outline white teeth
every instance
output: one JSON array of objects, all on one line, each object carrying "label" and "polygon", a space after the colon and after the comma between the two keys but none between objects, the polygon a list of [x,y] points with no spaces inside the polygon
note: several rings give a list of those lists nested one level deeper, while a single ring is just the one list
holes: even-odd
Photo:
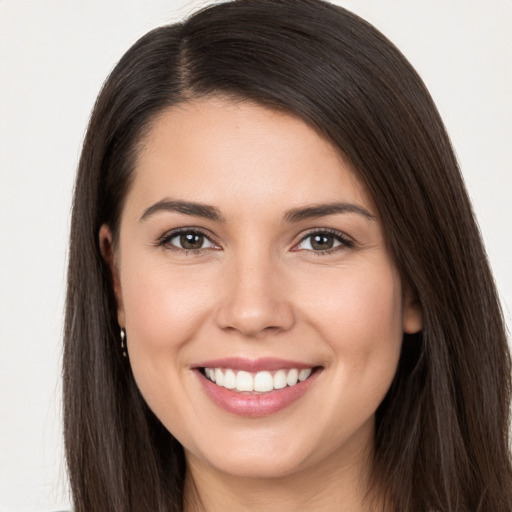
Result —
[{"label": "white teeth", "polygon": [[217,368],[216,370],[215,368],[215,382],[220,386],[224,385],[223,384],[224,377],[223,373],[221,369]]},{"label": "white teeth", "polygon": [[254,380],[251,374],[245,371],[238,371],[236,379],[236,387],[237,391],[254,391]]},{"label": "white teeth", "polygon": [[301,382],[307,379],[310,375],[312,370],[310,369],[302,369],[299,374],[298,378]]},{"label": "white teeth", "polygon": [[274,383],[273,387],[276,389],[281,389],[286,387],[287,383],[287,378],[285,370],[278,370],[274,376]]},{"label": "white teeth", "polygon": [[271,391],[274,387],[274,381],[272,375],[267,371],[263,371],[257,373],[254,379],[254,390],[258,392],[266,392]]},{"label": "white teeth", "polygon": [[234,389],[236,386],[236,376],[232,369],[227,369],[224,375],[223,386],[227,388],[228,389]]},{"label": "white teeth", "polygon": [[296,384],[297,384],[298,378],[298,370],[296,369],[291,369],[288,373],[287,378],[287,382],[288,386],[292,386]]},{"label": "white teeth", "polygon": [[287,370],[283,369],[276,371],[272,376],[272,372],[267,371],[263,371],[252,374],[246,371],[237,371],[232,369],[210,368],[205,368],[204,373],[207,378],[218,385],[239,392],[256,392],[263,393],[285,388],[287,386],[292,386],[307,379],[312,374],[312,368],[303,369],[299,370],[294,368]]}]

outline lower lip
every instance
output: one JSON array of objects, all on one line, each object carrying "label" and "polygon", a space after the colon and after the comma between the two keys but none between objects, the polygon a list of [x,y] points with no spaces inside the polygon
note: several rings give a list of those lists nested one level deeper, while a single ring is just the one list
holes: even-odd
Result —
[{"label": "lower lip", "polygon": [[217,385],[205,377],[201,371],[196,370],[200,382],[209,398],[218,406],[230,413],[241,416],[254,417],[260,417],[273,414],[284,409],[302,397],[311,387],[321,372],[318,370],[313,372],[309,378],[292,386],[264,393],[235,392],[226,388]]}]

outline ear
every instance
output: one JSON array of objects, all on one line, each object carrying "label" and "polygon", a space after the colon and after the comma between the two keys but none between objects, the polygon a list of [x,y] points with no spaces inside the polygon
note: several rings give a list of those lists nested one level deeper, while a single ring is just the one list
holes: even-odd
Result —
[{"label": "ear", "polygon": [[413,334],[417,333],[423,329],[423,314],[421,304],[415,293],[412,290],[410,286],[406,287],[404,299],[403,324],[403,331],[408,334]]},{"label": "ear", "polygon": [[103,224],[99,231],[99,243],[101,254],[109,269],[111,274],[111,281],[113,286],[113,290],[116,298],[117,306],[118,322],[120,327],[125,327],[125,319],[124,308],[122,298],[122,292],[119,271],[119,263],[117,253],[114,246],[111,231],[109,225]]}]

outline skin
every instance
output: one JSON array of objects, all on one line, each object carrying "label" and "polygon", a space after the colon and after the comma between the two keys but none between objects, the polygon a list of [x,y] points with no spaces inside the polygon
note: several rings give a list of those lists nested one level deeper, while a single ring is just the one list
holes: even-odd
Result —
[{"label": "skin", "polygon": [[[108,225],[100,229],[102,253],[111,266],[118,303],[118,322],[126,329],[129,358],[137,384],[151,409],[184,447],[187,461],[186,509],[214,511],[366,511],[371,509],[364,497],[367,492],[374,433],[374,416],[391,383],[397,367],[403,333],[421,330],[421,312],[411,294],[403,286],[387,250],[379,218],[372,201],[348,163],[322,136],[298,118],[249,103],[207,98],[169,109],[159,115],[141,147],[135,170],[135,177],[123,208],[118,243],[114,248]],[[230,414],[213,403],[203,390],[193,366],[202,361],[235,356],[254,358],[279,357],[320,367],[319,374],[304,396],[284,409],[265,417],[251,418]],[[284,217],[289,210],[342,201],[358,207],[370,214],[348,211],[290,222]],[[224,221],[163,209],[147,213],[148,208],[162,200],[188,201],[215,206]],[[198,228],[207,236],[201,250],[180,250],[180,237],[168,235],[177,228]],[[336,231],[325,239],[334,246],[324,253],[311,243],[310,233],[325,229]]]}]

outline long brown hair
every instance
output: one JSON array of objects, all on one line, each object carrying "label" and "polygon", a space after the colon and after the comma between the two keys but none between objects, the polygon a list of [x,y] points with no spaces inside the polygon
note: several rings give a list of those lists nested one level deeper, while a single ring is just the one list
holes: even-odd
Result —
[{"label": "long brown hair", "polygon": [[106,222],[116,237],[123,201],[130,186],[138,145],[158,112],[167,107],[201,97],[218,95],[251,100],[264,106],[294,113],[320,132],[349,159],[370,192],[379,211],[390,252],[404,280],[414,289],[423,311],[424,329],[419,335],[405,335],[397,376],[377,413],[373,480],[399,512],[510,512],[512,508],[512,475],[509,446],[510,359],[500,306],[479,233],[451,145],[433,101],[415,71],[398,50],[372,26],[346,10],[318,0],[242,0],[215,5],[199,11],[184,22],[159,28],[142,37],[122,58],[105,83],[94,108],[82,152],[75,189],[70,244],[63,375],[65,444],[75,511],[177,512],[182,509],[185,462],[182,447],[146,406],[120,349],[115,300],[107,267],[100,255],[98,230]]}]

